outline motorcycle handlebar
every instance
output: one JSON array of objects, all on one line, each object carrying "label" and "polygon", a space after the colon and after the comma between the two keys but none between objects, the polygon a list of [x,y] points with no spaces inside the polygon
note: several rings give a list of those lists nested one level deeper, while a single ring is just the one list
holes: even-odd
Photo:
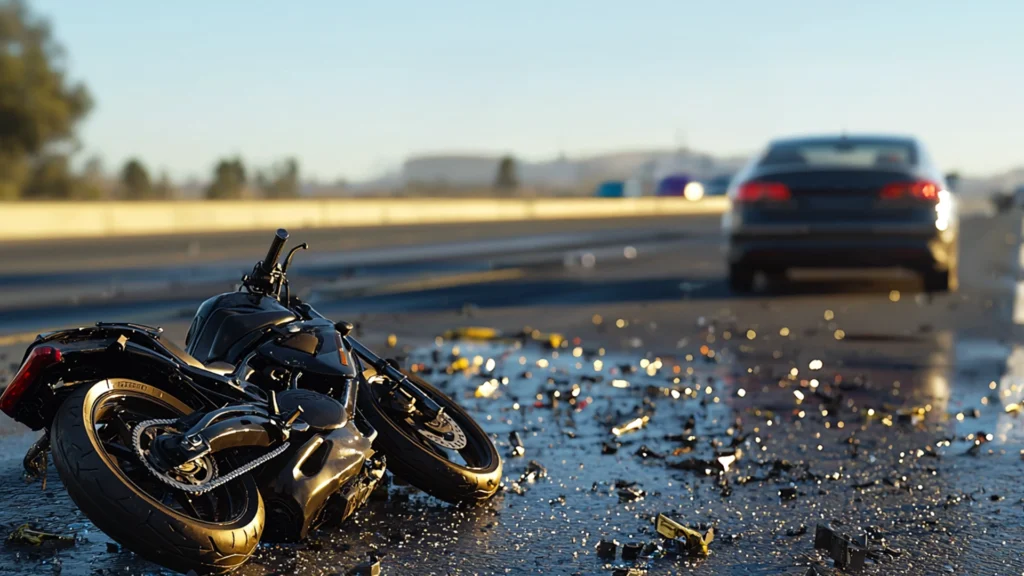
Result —
[{"label": "motorcycle handlebar", "polygon": [[265,274],[270,275],[278,261],[286,241],[290,235],[284,228],[278,229],[265,258],[262,262],[261,269]]}]

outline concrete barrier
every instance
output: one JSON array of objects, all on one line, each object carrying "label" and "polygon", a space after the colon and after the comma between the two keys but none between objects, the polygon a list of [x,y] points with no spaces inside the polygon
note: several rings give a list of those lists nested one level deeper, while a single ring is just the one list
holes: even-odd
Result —
[{"label": "concrete barrier", "polygon": [[703,214],[720,214],[728,207],[728,199],[717,197],[694,202],[679,198],[642,197],[638,198],[597,198],[459,199],[445,198],[347,199],[343,198],[290,200],[123,202],[24,202],[0,203],[0,241],[182,234],[186,233],[243,231],[276,228],[323,228],[436,223],[576,219]]}]

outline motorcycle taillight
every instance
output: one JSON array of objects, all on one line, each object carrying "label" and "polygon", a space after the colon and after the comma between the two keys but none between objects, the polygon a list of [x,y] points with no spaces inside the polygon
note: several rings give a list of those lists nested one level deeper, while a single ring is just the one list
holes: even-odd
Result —
[{"label": "motorcycle taillight", "polygon": [[14,418],[16,406],[26,391],[30,389],[44,370],[49,367],[62,361],[62,355],[59,349],[49,346],[40,346],[32,350],[13,379],[0,396],[0,410]]}]

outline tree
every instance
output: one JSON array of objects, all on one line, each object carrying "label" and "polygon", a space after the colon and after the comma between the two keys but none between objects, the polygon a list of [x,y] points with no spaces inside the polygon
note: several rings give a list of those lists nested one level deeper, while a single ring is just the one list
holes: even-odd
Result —
[{"label": "tree", "polygon": [[154,193],[155,197],[163,199],[171,198],[174,194],[174,186],[167,172],[163,170],[159,178],[154,186]]},{"label": "tree", "polygon": [[91,198],[102,198],[108,194],[109,188],[106,181],[102,160],[97,156],[92,156],[85,162],[82,175],[78,180],[78,185],[81,190],[80,194],[84,197]]},{"label": "tree", "polygon": [[515,159],[510,156],[505,156],[500,160],[495,181],[495,188],[502,190],[513,190],[518,187],[517,167]]},{"label": "tree", "polygon": [[268,172],[259,171],[256,177],[257,185],[267,198],[296,198],[299,194],[299,171],[298,162],[292,157],[272,167]]},{"label": "tree", "polygon": [[17,199],[21,195],[22,187],[30,173],[30,166],[24,154],[11,150],[0,150],[0,201]]},{"label": "tree", "polygon": [[[52,146],[73,140],[75,126],[90,110],[93,101],[83,84],[69,82],[63,67],[64,53],[62,47],[53,39],[49,25],[45,20],[32,16],[25,0],[0,0],[0,112],[0,198],[11,198],[29,178],[34,193],[40,193],[40,184],[50,193],[57,188],[46,188],[52,184],[47,178],[61,172],[61,160],[49,155],[33,162],[45,153],[53,154]],[[66,175],[66,157],[63,162]],[[40,178],[50,184],[41,184]]]},{"label": "tree", "polygon": [[215,166],[213,180],[206,190],[208,199],[232,199],[242,197],[245,191],[246,177],[245,169],[241,159],[237,157],[233,159],[223,159]]},{"label": "tree", "polygon": [[141,162],[137,159],[133,158],[127,161],[121,173],[121,183],[123,191],[123,198],[131,200],[138,200],[149,199],[154,196],[154,192],[148,172]]},{"label": "tree", "polygon": [[23,197],[35,200],[67,199],[72,197],[75,187],[75,183],[69,165],[68,158],[63,155],[46,155],[40,157],[34,162],[28,179],[23,190]]}]

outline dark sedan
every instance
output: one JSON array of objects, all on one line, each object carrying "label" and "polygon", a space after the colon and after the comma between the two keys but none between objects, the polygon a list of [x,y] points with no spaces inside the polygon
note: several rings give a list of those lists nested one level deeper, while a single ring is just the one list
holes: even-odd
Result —
[{"label": "dark sedan", "polygon": [[767,150],[740,172],[730,185],[731,209],[723,216],[723,231],[726,236],[730,287],[737,292],[752,291],[758,273],[782,278],[790,268],[875,268],[892,267],[908,269],[920,275],[926,291],[937,292],[957,289],[958,223],[955,195],[948,188],[943,175],[933,164],[923,145],[914,138],[898,137],[838,136],[785,139],[772,142]]}]

